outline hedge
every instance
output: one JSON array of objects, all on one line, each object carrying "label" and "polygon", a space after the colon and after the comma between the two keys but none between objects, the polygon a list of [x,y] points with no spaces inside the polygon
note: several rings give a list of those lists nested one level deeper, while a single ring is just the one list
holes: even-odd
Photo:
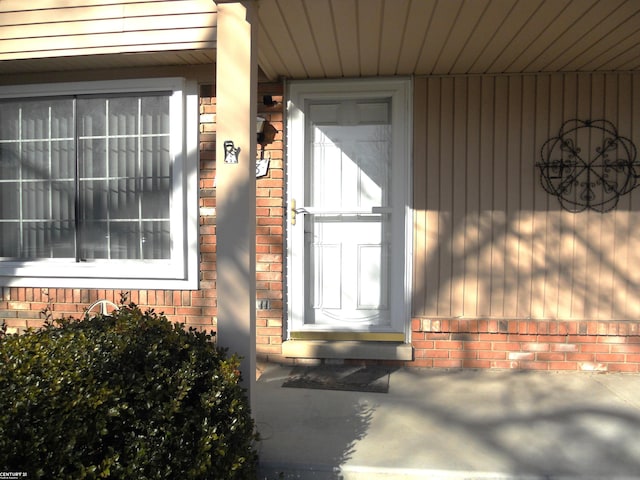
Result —
[{"label": "hedge", "polygon": [[216,347],[211,334],[185,328],[152,311],[143,312],[131,303],[107,316],[98,315],[81,320],[67,319],[47,323],[44,328],[19,335],[0,335],[0,471],[24,472],[32,479],[181,479],[256,479],[257,456],[255,445],[257,436],[244,389],[240,385],[239,360]]}]

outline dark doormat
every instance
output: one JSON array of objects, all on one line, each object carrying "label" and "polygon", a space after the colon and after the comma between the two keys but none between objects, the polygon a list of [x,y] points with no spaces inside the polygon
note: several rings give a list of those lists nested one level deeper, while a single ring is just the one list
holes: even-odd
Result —
[{"label": "dark doormat", "polygon": [[350,391],[381,393],[387,393],[389,389],[389,378],[392,368],[380,366],[323,365],[311,367],[295,367],[281,387]]}]

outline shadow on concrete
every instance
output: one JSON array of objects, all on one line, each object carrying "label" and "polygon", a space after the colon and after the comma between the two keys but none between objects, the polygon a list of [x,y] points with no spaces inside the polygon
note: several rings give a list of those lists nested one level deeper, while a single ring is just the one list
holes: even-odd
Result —
[{"label": "shadow on concrete", "polygon": [[297,478],[339,478],[340,467],[352,459],[357,443],[364,439],[375,413],[375,403],[368,398],[359,398],[360,392],[294,388],[283,388],[282,384],[288,379],[290,369],[268,370],[260,379],[256,388],[256,403],[254,414],[261,439],[259,447],[262,469],[260,479]]},{"label": "shadow on concrete", "polygon": [[[557,374],[544,372],[448,371],[403,369],[392,373],[390,393],[382,394],[280,388],[283,379],[275,372],[259,382],[256,418],[264,440],[261,446],[262,478],[360,479],[475,478],[640,478],[640,402],[635,400],[640,392],[640,377],[629,375]],[[278,369],[279,374],[288,374],[287,369]]]}]

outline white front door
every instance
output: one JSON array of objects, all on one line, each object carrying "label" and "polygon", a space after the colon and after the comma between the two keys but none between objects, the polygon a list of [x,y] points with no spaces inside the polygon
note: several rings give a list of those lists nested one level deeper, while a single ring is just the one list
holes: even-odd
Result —
[{"label": "white front door", "polygon": [[408,81],[382,81],[293,83],[290,88],[288,178],[289,218],[288,269],[289,331],[292,337],[314,334],[329,338],[337,333],[363,337],[404,340],[407,330],[408,253],[407,245],[409,148],[408,143]]}]

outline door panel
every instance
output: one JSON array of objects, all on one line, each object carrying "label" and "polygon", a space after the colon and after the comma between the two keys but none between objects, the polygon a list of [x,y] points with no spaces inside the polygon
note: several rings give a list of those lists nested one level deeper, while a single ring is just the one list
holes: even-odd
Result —
[{"label": "door panel", "polygon": [[[352,327],[367,328],[371,325],[389,324],[390,320],[386,299],[389,282],[389,269],[384,265],[388,260],[385,232],[389,214],[372,213],[386,207],[389,175],[390,143],[389,106],[387,101],[367,102],[351,101],[333,104],[309,105],[309,137],[312,144],[305,161],[308,174],[306,203],[313,212],[305,215],[305,257],[310,261],[308,265],[305,324],[324,325],[328,328]],[[361,211],[369,214],[354,214]]]},{"label": "door panel", "polygon": [[[397,146],[407,125],[394,120],[394,101],[394,95],[387,92],[350,97],[344,91],[329,99],[325,94],[313,99],[313,94],[299,101],[301,116],[292,113],[288,193],[295,206],[292,212],[288,248],[289,332],[404,332],[406,327],[405,290],[405,224],[407,207],[406,170],[406,150]],[[302,137],[293,140],[294,131]]]}]

